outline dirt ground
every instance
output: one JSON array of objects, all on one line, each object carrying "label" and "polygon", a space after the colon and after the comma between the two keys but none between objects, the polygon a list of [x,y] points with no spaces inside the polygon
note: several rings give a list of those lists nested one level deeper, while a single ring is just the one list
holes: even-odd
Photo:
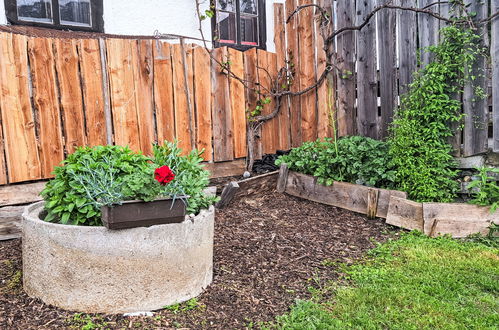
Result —
[{"label": "dirt ground", "polygon": [[377,243],[397,235],[394,228],[384,224],[381,220],[368,220],[363,216],[337,208],[315,203],[272,191],[264,191],[257,197],[243,197],[233,201],[226,209],[217,210],[215,230],[214,255],[214,280],[206,291],[194,301],[157,312],[151,317],[125,317],[121,315],[90,315],[66,311],[44,304],[39,300],[28,297],[22,290],[21,240],[0,241],[0,329],[105,328],[115,329],[124,328],[157,329],[180,328],[211,328],[226,329],[258,327],[259,322],[267,322],[286,312],[296,299],[309,297],[309,287],[321,285],[324,281],[337,279],[340,263],[351,263],[360,258]]}]

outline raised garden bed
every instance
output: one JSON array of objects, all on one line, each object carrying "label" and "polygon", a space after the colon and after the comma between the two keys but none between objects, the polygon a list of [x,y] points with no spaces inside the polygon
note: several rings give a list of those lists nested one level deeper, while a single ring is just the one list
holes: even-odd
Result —
[{"label": "raised garden bed", "polygon": [[283,164],[280,169],[277,187],[278,191],[317,202],[343,208],[373,217],[385,218],[387,223],[402,228],[412,230],[417,229],[432,237],[448,234],[456,238],[462,238],[476,233],[487,234],[492,223],[499,224],[499,211],[491,213],[489,208],[475,205],[459,203],[418,203],[407,199],[405,192],[375,188],[343,182],[335,182],[330,187],[318,183],[315,177],[288,170],[287,166]]},{"label": "raised garden bed", "polygon": [[64,225],[45,222],[39,218],[45,203],[39,202],[26,208],[23,218],[23,273],[24,289],[30,296],[39,298],[46,303],[69,310],[91,313],[115,313],[145,311],[160,309],[167,305],[185,301],[200,294],[212,282],[213,261],[214,207],[202,211],[194,218],[186,217],[184,222],[112,231],[102,227]]}]

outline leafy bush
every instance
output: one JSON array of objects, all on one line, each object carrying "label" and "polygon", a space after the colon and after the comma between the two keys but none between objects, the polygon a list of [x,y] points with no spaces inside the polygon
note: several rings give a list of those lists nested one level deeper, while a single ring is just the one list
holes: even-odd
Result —
[{"label": "leafy bush", "polygon": [[[454,199],[458,186],[456,179],[457,171],[453,170],[454,162],[451,153],[453,148],[447,141],[454,133],[449,124],[453,123],[459,123],[461,119],[461,103],[457,97],[462,91],[466,82],[474,80],[472,76],[468,78],[464,68],[471,67],[476,57],[480,55],[483,50],[479,47],[479,37],[471,30],[462,27],[450,26],[441,30],[442,40],[439,45],[430,47],[429,51],[434,54],[434,60],[416,73],[407,95],[402,98],[401,106],[394,119],[389,140],[389,150],[393,165],[396,169],[396,177],[397,187],[402,190],[407,191],[410,198],[420,202],[449,202]],[[484,92],[477,86],[475,90],[476,97],[483,97]]]},{"label": "leafy bush", "polygon": [[499,173],[499,168],[479,168],[479,180],[473,181],[469,184],[467,188],[470,189],[477,188],[476,191],[471,192],[473,198],[469,203],[485,206],[491,206],[491,211],[494,212],[499,208],[499,187],[498,183],[495,178],[489,175],[489,173]]},{"label": "leafy bush", "polygon": [[[208,183],[208,172],[202,169],[200,151],[194,151],[188,156],[180,156],[181,151],[175,143],[165,143],[165,146],[154,146],[155,158],[149,158],[139,153],[135,153],[126,147],[114,146],[80,147],[63,162],[61,166],[55,168],[55,178],[48,182],[42,193],[47,213],[45,221],[67,224],[98,226],[102,225],[100,208],[104,205],[118,204],[125,200],[139,199],[146,201],[150,201],[160,196],[170,196],[189,195],[187,202],[188,212],[197,213],[199,209],[211,205],[216,198],[207,196],[202,192]],[[155,169],[168,164],[176,175],[174,180],[166,185],[162,185],[154,179]],[[169,155],[166,159],[162,155]]]},{"label": "leafy bush", "polygon": [[391,187],[395,172],[389,167],[388,148],[384,142],[365,137],[355,136],[347,137],[339,138],[336,142],[331,139],[319,140],[312,142],[306,142],[300,147],[294,149],[287,155],[280,156],[276,163],[278,165],[286,163],[290,169],[299,172],[316,176],[319,183],[330,185],[335,181],[343,181],[380,187]]}]

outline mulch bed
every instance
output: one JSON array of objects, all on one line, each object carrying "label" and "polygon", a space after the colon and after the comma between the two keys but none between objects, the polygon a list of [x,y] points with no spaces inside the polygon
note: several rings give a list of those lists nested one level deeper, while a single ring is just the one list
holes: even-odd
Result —
[{"label": "mulch bed", "polygon": [[215,231],[214,283],[198,298],[199,306],[191,310],[181,307],[175,311],[163,310],[155,313],[153,317],[125,317],[121,315],[83,315],[66,311],[47,305],[36,299],[30,298],[22,291],[20,278],[21,264],[21,241],[17,240],[0,242],[0,329],[58,328],[79,327],[89,324],[109,328],[211,328],[228,329],[258,326],[259,322],[273,321],[276,316],[285,313],[297,298],[304,299],[309,297],[308,287],[322,285],[325,281],[337,279],[338,273],[338,263],[351,263],[365,255],[366,251],[374,247],[374,241],[380,242],[397,235],[395,229],[378,220],[368,220],[363,216],[337,208],[308,201],[272,191],[267,191],[258,196],[237,198],[227,208],[217,211]]}]

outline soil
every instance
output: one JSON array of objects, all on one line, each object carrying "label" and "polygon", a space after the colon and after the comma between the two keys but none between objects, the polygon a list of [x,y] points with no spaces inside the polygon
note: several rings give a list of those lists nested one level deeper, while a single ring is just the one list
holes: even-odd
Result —
[{"label": "soil", "polygon": [[44,304],[40,300],[28,297],[22,290],[21,275],[22,265],[20,240],[0,241],[0,329],[80,328],[84,326],[88,329],[100,327],[113,329],[118,328],[164,329],[173,328],[207,328],[230,329],[258,326],[259,322],[273,321],[275,317],[286,312],[296,299],[305,299],[310,296],[309,287],[316,287],[338,278],[341,264],[349,264],[363,257],[366,251],[374,247],[375,242],[380,242],[397,235],[396,229],[385,224],[380,220],[368,220],[363,216],[341,209],[316,203],[271,191],[263,191],[259,196],[237,198],[228,207],[217,211],[215,228],[214,263],[214,282],[197,299],[197,303],[185,304],[156,312],[152,317],[126,317],[122,315],[88,315],[66,311]]}]

